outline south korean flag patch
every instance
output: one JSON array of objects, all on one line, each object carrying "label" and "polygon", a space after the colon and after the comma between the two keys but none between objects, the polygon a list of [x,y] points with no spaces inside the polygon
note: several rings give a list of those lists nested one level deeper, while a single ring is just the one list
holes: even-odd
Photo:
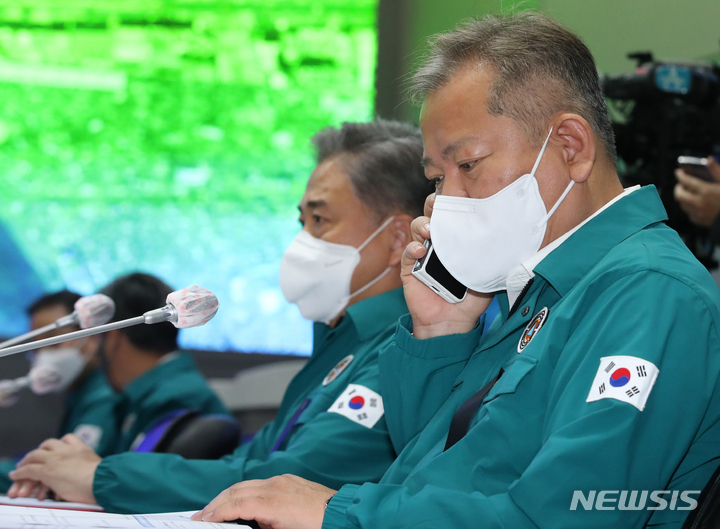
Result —
[{"label": "south korean flag patch", "polygon": [[586,402],[592,402],[607,398],[618,400],[631,404],[642,412],[659,373],[658,368],[652,363],[637,357],[629,356],[612,356],[600,358],[600,366],[594,380],[588,396]]},{"label": "south korean flag patch", "polygon": [[328,412],[337,413],[346,417],[355,422],[368,428],[372,428],[384,414],[384,409],[382,397],[377,393],[362,385],[350,384],[346,389],[328,410]]}]

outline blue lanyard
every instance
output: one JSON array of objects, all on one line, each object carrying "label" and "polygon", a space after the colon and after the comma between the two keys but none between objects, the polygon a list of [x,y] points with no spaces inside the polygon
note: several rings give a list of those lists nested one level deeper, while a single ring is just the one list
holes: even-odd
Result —
[{"label": "blue lanyard", "polygon": [[277,451],[282,444],[284,442],[293,426],[296,424],[300,416],[303,412],[309,405],[312,399],[307,397],[301,404],[283,430],[280,436],[273,447],[271,452]]}]

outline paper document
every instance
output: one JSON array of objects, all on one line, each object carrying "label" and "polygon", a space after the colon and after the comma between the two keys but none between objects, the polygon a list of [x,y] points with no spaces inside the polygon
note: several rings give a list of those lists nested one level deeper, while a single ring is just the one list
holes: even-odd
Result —
[{"label": "paper document", "polygon": [[57,509],[13,506],[0,506],[0,529],[41,529],[74,527],[75,528],[101,528],[122,529],[127,528],[144,529],[250,529],[246,526],[230,523],[212,523],[191,521],[190,517],[197,511],[142,515],[123,515],[98,512],[76,511]]},{"label": "paper document", "polygon": [[80,503],[66,502],[60,502],[48,499],[44,500],[39,500],[35,498],[8,498],[10,497],[0,495],[0,505],[6,505],[32,507],[47,508],[63,509],[87,511],[103,512],[103,508],[97,505]]}]

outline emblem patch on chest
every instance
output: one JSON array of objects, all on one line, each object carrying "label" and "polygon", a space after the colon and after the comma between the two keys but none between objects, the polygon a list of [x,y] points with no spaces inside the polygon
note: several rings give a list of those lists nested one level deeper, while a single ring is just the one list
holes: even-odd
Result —
[{"label": "emblem patch on chest", "polygon": [[322,383],[323,386],[326,386],[335,380],[350,364],[353,361],[354,357],[353,355],[348,355],[339,362],[328,374],[324,379]]},{"label": "emblem patch on chest", "polygon": [[97,451],[103,432],[102,428],[96,425],[86,424],[81,424],[72,432],[86,444]]},{"label": "emblem patch on chest", "polygon": [[548,308],[545,307],[531,319],[522,334],[517,347],[517,352],[520,353],[524,350],[544,324],[547,319],[549,312]]}]

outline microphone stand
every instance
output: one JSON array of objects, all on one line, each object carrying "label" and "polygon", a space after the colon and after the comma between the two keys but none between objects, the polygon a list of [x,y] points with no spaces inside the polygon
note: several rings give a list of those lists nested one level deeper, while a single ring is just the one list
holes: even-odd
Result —
[{"label": "microphone stand", "polygon": [[59,319],[52,323],[14,338],[5,341],[0,343],[0,349],[3,349],[19,343],[25,342],[35,337],[50,331],[60,328],[72,325],[76,325],[78,323],[76,314],[75,312]]},{"label": "microphone stand", "polygon": [[178,317],[176,309],[171,303],[164,307],[147,312],[141,316],[133,318],[73,332],[33,342],[0,349],[0,358],[14,354],[53,345],[67,341],[94,335],[139,324],[152,324],[165,321],[176,322]]}]

